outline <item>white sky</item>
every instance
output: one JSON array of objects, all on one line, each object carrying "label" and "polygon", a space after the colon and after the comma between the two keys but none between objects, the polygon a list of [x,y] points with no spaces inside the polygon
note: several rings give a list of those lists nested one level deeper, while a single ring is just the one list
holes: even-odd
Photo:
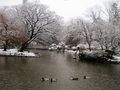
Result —
[{"label": "white sky", "polygon": [[[66,20],[73,17],[77,17],[80,16],[80,17],[84,16],[84,15],[87,11],[89,8],[96,6],[103,7],[103,4],[106,3],[104,2],[109,0],[40,0],[41,3],[47,4],[50,8],[50,9],[54,11],[59,15],[65,18]],[[22,0],[0,0],[0,6],[4,6],[11,5],[21,4],[22,2]],[[31,1],[36,1],[34,0],[28,0]]]}]

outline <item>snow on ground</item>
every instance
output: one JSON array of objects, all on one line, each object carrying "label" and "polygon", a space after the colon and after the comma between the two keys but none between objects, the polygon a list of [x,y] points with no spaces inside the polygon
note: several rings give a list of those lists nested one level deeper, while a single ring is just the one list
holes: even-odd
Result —
[{"label": "snow on ground", "polygon": [[108,61],[113,62],[120,63],[120,56],[115,56],[114,54],[113,59],[108,59]]},{"label": "snow on ground", "polygon": [[114,56],[114,59],[120,60],[120,57],[118,56]]},{"label": "snow on ground", "polygon": [[67,52],[71,54],[79,54],[79,51],[75,52],[77,51],[69,50],[64,50]]},{"label": "snow on ground", "polygon": [[110,61],[115,61],[120,62],[120,56],[113,56],[114,59]]},{"label": "snow on ground", "polygon": [[[120,56],[113,56],[113,59],[109,59],[108,61],[116,62],[120,62]],[[77,51],[70,50],[66,50],[66,52],[73,54],[77,53],[75,52]],[[91,54],[95,52],[96,51],[91,51],[85,50],[84,52],[88,54]],[[77,54],[79,53],[78,51]]]},{"label": "snow on ground", "polygon": [[18,56],[36,56],[34,53],[26,51],[22,52],[18,52],[18,49],[8,49],[7,51],[3,51],[3,49],[0,49],[0,55],[5,55]]},{"label": "snow on ground", "polygon": [[76,51],[70,50],[66,50],[66,52],[74,54]]},{"label": "snow on ground", "polygon": [[[79,51],[77,49],[77,53],[76,50],[66,50],[66,52],[73,54],[75,53],[79,54]],[[85,51],[83,52],[90,54],[96,51],[83,50]]]}]

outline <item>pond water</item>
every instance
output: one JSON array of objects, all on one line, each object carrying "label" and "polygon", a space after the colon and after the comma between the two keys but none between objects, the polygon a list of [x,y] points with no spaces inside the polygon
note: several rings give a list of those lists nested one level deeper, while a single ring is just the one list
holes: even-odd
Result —
[{"label": "pond water", "polygon": [[[72,55],[65,53],[61,53],[46,51],[37,51],[41,53],[41,57],[39,58],[33,58],[7,57],[0,57],[0,90],[120,90],[120,65],[118,64],[107,64],[95,63],[81,62],[74,59],[73,59]],[[57,82],[53,82],[47,81],[41,82],[41,78],[44,77],[49,78],[53,78],[57,79]],[[76,77],[80,79],[77,80],[71,80],[72,77]],[[84,75],[88,77],[87,79],[83,79]]]}]

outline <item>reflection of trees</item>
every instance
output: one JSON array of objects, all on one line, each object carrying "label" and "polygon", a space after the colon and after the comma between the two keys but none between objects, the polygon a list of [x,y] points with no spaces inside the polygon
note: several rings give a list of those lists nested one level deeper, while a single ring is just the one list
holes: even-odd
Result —
[{"label": "reflection of trees", "polygon": [[16,89],[26,90],[30,90],[31,88],[31,90],[35,87],[32,86],[36,86],[34,84],[37,80],[39,81],[41,80],[37,78],[39,78],[37,75],[39,74],[32,73],[37,69],[31,66],[33,65],[30,65],[29,67],[28,62],[28,60],[29,62],[31,58],[23,57],[0,57],[0,90],[12,90],[14,89],[18,90]]},{"label": "reflection of trees", "polygon": [[0,63],[1,65],[2,66],[6,69],[16,68],[23,65],[28,64],[28,60],[27,59],[29,58],[23,57],[1,57]]},{"label": "reflection of trees", "polygon": [[5,69],[9,69],[10,67],[10,63],[8,57],[4,57],[5,65],[4,63]]},{"label": "reflection of trees", "polygon": [[27,58],[28,59],[27,57],[16,57],[15,61],[21,61],[17,63],[26,64],[28,63],[28,62]]}]

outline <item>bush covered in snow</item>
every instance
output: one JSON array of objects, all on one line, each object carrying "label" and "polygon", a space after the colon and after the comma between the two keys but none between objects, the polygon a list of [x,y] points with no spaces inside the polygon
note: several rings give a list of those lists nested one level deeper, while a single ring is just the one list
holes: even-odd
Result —
[{"label": "bush covered in snow", "polygon": [[68,49],[70,48],[66,45],[65,44],[64,42],[60,42],[58,45],[53,43],[53,44],[50,45],[49,50],[63,50]]},{"label": "bush covered in snow", "polygon": [[79,53],[79,56],[80,60],[94,61],[97,62],[113,62],[118,61],[116,62],[120,61],[120,59],[119,61],[120,57],[115,57],[114,55],[115,53],[114,52],[109,50],[110,51],[86,51]]},{"label": "bush covered in snow", "polygon": [[0,49],[0,55],[4,55],[15,56],[28,56],[35,57],[36,55],[34,53],[26,51],[22,52],[18,52],[18,50],[16,49],[9,49],[6,51],[5,51],[2,49]]}]

